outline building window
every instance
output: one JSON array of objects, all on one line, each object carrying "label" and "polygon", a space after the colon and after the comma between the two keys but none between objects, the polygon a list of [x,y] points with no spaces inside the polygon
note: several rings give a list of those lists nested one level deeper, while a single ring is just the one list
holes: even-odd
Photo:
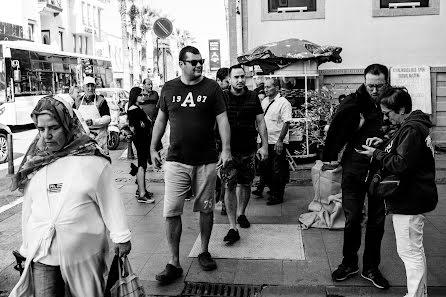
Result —
[{"label": "building window", "polygon": [[74,33],[73,35],[73,52],[76,53],[77,51],[76,45],[77,41],[76,35]]},{"label": "building window", "polygon": [[34,41],[34,24],[30,23],[28,25],[28,39],[32,41]]},{"label": "building window", "polygon": [[409,8],[414,7],[412,8],[421,7],[429,7],[429,0],[420,0],[416,1],[402,0],[380,0],[380,8]]},{"label": "building window", "polygon": [[407,16],[430,15],[440,15],[440,0],[373,0],[373,4],[372,16],[377,17]]},{"label": "building window", "polygon": [[88,54],[88,38],[89,37],[85,36],[85,52],[83,53]]},{"label": "building window", "polygon": [[263,21],[288,20],[311,19],[325,19],[325,0],[261,0],[262,17],[261,20]]},{"label": "building window", "polygon": [[45,44],[49,45],[51,44],[50,31],[48,30],[43,30],[41,31],[42,39],[42,43]]},{"label": "building window", "polygon": [[97,28],[97,10],[96,6],[93,6],[93,27],[96,28]]},{"label": "building window", "polygon": [[59,35],[60,49],[62,52],[64,49],[63,36],[63,32],[61,31],[59,31]]},{"label": "building window", "polygon": [[277,12],[281,13],[282,12],[299,12],[312,11],[316,11],[316,0],[268,0],[268,12]]},{"label": "building window", "polygon": [[86,6],[85,2],[83,2],[81,3],[82,9],[82,24],[85,25],[87,24],[87,15]]},{"label": "building window", "polygon": [[79,53],[82,53],[83,51],[83,36],[79,36]]},{"label": "building window", "polygon": [[91,14],[91,5],[89,4],[87,4],[87,25],[90,26],[92,25]]}]

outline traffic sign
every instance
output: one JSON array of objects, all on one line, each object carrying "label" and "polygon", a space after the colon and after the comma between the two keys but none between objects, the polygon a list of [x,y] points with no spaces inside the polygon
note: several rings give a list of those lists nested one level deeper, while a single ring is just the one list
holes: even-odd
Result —
[{"label": "traffic sign", "polygon": [[173,30],[173,26],[171,21],[166,18],[160,18],[156,20],[153,26],[154,33],[160,38],[166,38],[171,34]]}]

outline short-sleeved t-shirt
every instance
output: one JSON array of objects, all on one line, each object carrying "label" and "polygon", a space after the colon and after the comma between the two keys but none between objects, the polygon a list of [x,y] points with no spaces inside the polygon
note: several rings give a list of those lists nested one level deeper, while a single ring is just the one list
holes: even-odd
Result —
[{"label": "short-sleeved t-shirt", "polygon": [[258,114],[263,114],[263,110],[260,101],[255,92],[249,90],[245,87],[244,93],[239,96],[232,94],[230,90],[225,91],[227,98],[227,106],[228,118],[231,129],[231,151],[239,153],[251,153],[256,150],[256,139],[258,133],[256,127],[256,118]]},{"label": "short-sleeved t-shirt", "polygon": [[214,131],[214,127],[216,120],[216,116],[226,111],[224,96],[222,91],[218,84],[214,81],[204,77],[202,81],[194,85],[186,85],[180,81],[179,77],[165,83],[162,90],[158,106],[161,111],[165,112],[170,122],[170,143],[166,160],[178,162],[190,165],[200,165],[217,162],[218,158]]},{"label": "short-sleeved t-shirt", "polygon": [[155,91],[151,91],[147,100],[141,104],[139,105],[142,109],[150,119],[151,121],[155,122],[158,111],[157,106],[156,108],[159,98],[159,94]]}]

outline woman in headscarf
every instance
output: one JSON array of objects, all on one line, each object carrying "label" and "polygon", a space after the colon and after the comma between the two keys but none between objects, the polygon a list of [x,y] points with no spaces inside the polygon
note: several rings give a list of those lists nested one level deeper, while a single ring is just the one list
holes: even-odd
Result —
[{"label": "woman in headscarf", "polygon": [[[392,124],[398,126],[398,129],[380,149],[371,147],[383,144],[383,140],[376,137],[367,139],[362,151],[358,151],[359,153],[373,158],[374,163],[379,167],[381,176],[395,175],[398,179],[396,188],[386,198],[386,213],[392,214],[393,225],[394,229],[398,254],[405,265],[408,292],[404,297],[427,297],[427,274],[426,259],[423,244],[423,233],[425,218],[425,214],[435,209],[438,201],[438,194],[435,181],[435,165],[434,152],[429,131],[432,126],[428,115],[419,110],[412,111],[412,101],[408,92],[403,88],[390,88],[383,93],[380,103],[384,119],[388,119]],[[380,197],[373,197],[374,200]]]},{"label": "woman in headscarf", "polygon": [[22,229],[23,241],[19,252],[27,258],[22,276],[12,291],[10,296],[33,296],[37,297],[68,296],[104,296],[104,279],[108,250],[107,228],[110,232],[111,239],[115,244],[115,252],[122,256],[127,255],[131,250],[130,234],[122,201],[114,181],[109,158],[102,153],[96,142],[87,135],[75,111],[62,99],[56,95],[45,97],[39,100],[31,116],[39,132],[29,148],[13,181],[12,190],[19,189],[24,190],[22,217]]},{"label": "woman in headscarf", "polygon": [[150,152],[151,128],[151,123],[145,113],[140,106],[145,102],[144,96],[142,93],[142,89],[138,87],[134,87],[130,90],[129,101],[129,105],[127,113],[129,124],[134,134],[132,139],[137,151],[138,167],[136,177],[138,188],[135,195],[139,203],[154,203],[156,199],[153,199],[153,193],[146,190],[145,175],[147,167],[147,162],[151,163]]}]

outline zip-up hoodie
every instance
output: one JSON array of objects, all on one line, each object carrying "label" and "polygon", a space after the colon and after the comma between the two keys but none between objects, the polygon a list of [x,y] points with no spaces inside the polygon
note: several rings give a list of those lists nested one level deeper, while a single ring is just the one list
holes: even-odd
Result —
[{"label": "zip-up hoodie", "polygon": [[415,110],[409,115],[395,134],[384,146],[384,151],[379,149],[375,150],[373,157],[380,165],[384,170],[385,174],[393,174],[399,177],[400,181],[397,194],[395,197],[387,201],[387,209],[389,213],[411,215],[422,214],[431,211],[435,208],[438,201],[438,195],[435,180],[435,168],[434,151],[429,133],[429,130],[432,126],[428,115],[419,110]]}]

